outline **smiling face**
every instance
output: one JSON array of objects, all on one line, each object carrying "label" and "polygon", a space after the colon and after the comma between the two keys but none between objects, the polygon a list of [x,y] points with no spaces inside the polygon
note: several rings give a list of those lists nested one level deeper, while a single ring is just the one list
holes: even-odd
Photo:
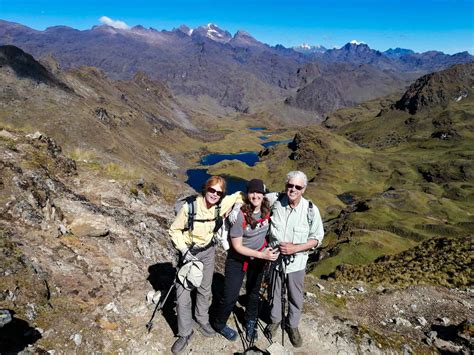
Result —
[{"label": "smiling face", "polygon": [[252,205],[254,211],[259,211],[262,204],[264,198],[264,194],[263,193],[255,192],[249,192],[247,195],[248,199]]},{"label": "smiling face", "polygon": [[304,192],[305,192],[306,186],[304,185],[304,181],[300,178],[292,178],[287,182],[286,187],[286,191],[290,204],[295,205],[297,205],[301,199]]},{"label": "smiling face", "polygon": [[223,189],[219,183],[216,184],[211,186],[207,188],[205,195],[205,200],[208,207],[209,208],[214,205],[218,203],[223,193]]}]

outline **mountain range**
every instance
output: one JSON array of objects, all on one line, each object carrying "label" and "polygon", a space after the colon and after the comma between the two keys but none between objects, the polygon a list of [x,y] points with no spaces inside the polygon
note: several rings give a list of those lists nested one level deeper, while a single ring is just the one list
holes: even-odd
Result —
[{"label": "mountain range", "polygon": [[[323,85],[324,95],[333,99],[329,102],[342,102],[337,97],[346,95],[337,88],[346,86],[351,75],[333,78],[332,73],[340,74],[340,62],[355,65],[367,64],[371,66],[369,78],[362,86],[369,87],[389,76],[398,79],[391,82],[393,91],[403,89],[407,79],[456,64],[470,61],[474,58],[466,52],[450,55],[439,52],[413,53],[400,50],[387,54],[371,49],[364,43],[348,43],[342,48],[307,54],[280,45],[270,46],[259,41],[244,31],[239,31],[233,36],[213,23],[193,29],[183,26],[170,31],[150,29],[138,26],[125,30],[103,25],[82,31],[64,26],[50,27],[43,31],[37,31],[22,25],[0,20],[0,44],[10,44],[21,48],[38,59],[51,54],[64,69],[91,66],[100,68],[112,79],[131,79],[137,70],[146,73],[150,78],[162,81],[179,97],[195,98],[201,96],[209,97],[214,105],[232,108],[241,112],[251,112],[255,107],[264,103],[287,102],[302,109],[315,111],[320,120],[328,113],[342,106],[327,104],[325,110],[319,111],[318,105],[306,105],[307,99],[291,99],[303,86],[297,72],[306,65],[323,64],[330,67],[325,78],[327,82],[340,81],[341,85]],[[367,77],[367,68],[362,68],[362,73],[358,74],[357,67],[348,66],[348,71],[358,75],[360,81]],[[366,95],[361,95],[360,99],[376,98],[372,92],[379,92],[377,87]],[[341,104],[352,103],[356,98],[347,98]],[[318,100],[319,92],[313,99]]]}]

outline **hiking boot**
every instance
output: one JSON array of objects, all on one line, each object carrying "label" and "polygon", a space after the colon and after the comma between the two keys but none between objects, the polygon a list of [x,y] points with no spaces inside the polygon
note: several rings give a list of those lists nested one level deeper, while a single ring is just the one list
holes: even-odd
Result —
[{"label": "hiking boot", "polygon": [[272,323],[268,324],[264,332],[272,338],[274,338],[275,337],[279,327],[280,327],[280,322],[276,323]]},{"label": "hiking boot", "polygon": [[257,321],[255,320],[248,320],[246,324],[246,340],[249,342],[253,341],[257,341],[258,340],[258,336]]},{"label": "hiking boot", "polygon": [[187,336],[181,336],[176,340],[171,349],[171,350],[173,354],[177,354],[185,350],[193,334],[193,331],[191,331],[191,333]]},{"label": "hiking boot", "polygon": [[237,339],[237,335],[238,336],[236,331],[226,325],[223,329],[219,331],[219,335],[220,334],[228,340],[230,341],[234,341]]},{"label": "hiking boot", "polygon": [[289,338],[293,346],[297,348],[302,346],[303,342],[303,341],[298,328],[297,327],[295,328],[287,328],[287,333],[288,331]]},{"label": "hiking boot", "polygon": [[202,324],[197,322],[198,328],[199,331],[206,337],[214,337],[216,333],[212,327],[209,323],[205,324]]}]

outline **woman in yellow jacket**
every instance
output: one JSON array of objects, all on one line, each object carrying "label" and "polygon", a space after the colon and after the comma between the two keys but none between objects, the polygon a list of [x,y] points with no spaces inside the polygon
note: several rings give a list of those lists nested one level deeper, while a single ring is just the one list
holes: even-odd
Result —
[{"label": "woman in yellow jacket", "polygon": [[[185,203],[181,208],[169,230],[170,235],[175,248],[179,251],[184,262],[198,260],[203,263],[203,276],[201,284],[197,289],[195,316],[198,328],[203,335],[213,337],[215,333],[210,324],[208,311],[210,306],[211,287],[214,270],[215,249],[216,205],[220,204],[220,216],[224,217],[235,203],[242,204],[242,192],[238,192],[224,197],[226,186],[225,180],[219,176],[213,176],[206,182],[201,196],[196,197],[194,221],[192,230],[188,230],[188,222],[189,206]],[[171,349],[173,353],[179,353],[186,348],[192,336],[193,330],[191,291],[178,282],[176,287],[177,297],[178,337]]]}]

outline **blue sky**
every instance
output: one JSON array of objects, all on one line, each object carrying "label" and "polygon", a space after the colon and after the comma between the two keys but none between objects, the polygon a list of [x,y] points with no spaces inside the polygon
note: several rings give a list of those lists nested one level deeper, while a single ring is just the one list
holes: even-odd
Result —
[{"label": "blue sky", "polygon": [[474,55],[474,0],[432,0],[428,1],[406,0],[367,0],[359,1],[342,0],[338,1],[300,0],[289,1],[273,0],[218,1],[204,0],[160,0],[150,1],[140,0],[128,1],[114,0],[100,1],[85,0],[79,1],[69,0],[0,0],[0,19],[20,23],[39,30],[56,25],[64,25],[83,30],[102,23],[99,20],[103,15],[115,21],[122,21],[130,26],[141,25],[158,29],[171,29],[185,23],[191,28],[212,22],[234,34],[239,29],[247,31],[257,39],[271,45],[282,44],[288,48],[302,43],[321,44],[329,48],[343,45],[352,40],[364,41],[372,48],[384,51],[391,47],[409,48],[419,52],[435,49],[450,54],[466,50]]}]

